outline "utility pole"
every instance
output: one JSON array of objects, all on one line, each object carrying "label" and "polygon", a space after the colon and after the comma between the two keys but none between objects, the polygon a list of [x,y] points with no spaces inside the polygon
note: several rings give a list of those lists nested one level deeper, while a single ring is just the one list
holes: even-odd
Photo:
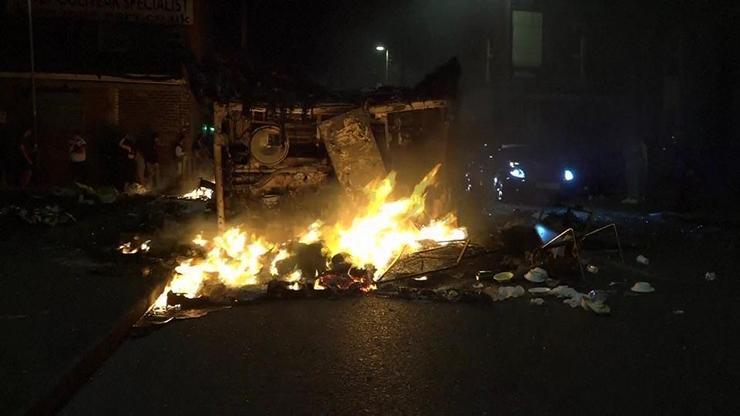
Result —
[{"label": "utility pole", "polygon": [[223,133],[219,126],[214,138],[214,167],[215,189],[215,194],[217,213],[217,223],[219,232],[223,232],[225,229],[225,211],[224,207],[223,176],[222,151]]},{"label": "utility pole", "polygon": [[247,0],[241,0],[241,6],[240,27],[241,29],[240,46],[242,50],[246,48],[247,42],[247,33],[248,13]]},{"label": "utility pole", "polygon": [[31,88],[32,110],[33,134],[35,146],[38,142],[37,125],[37,107],[36,94],[35,71],[35,56],[34,47],[33,28],[32,5],[32,0],[27,0],[29,29],[30,59],[30,72]]}]

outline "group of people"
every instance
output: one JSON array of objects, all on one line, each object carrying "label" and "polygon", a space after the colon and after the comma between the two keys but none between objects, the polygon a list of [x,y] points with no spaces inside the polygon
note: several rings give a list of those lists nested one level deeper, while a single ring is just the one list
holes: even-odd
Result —
[{"label": "group of people", "polygon": [[[137,140],[129,134],[124,135],[117,144],[122,154],[124,182],[126,186],[133,184],[138,184],[154,190],[162,186],[162,181],[159,156],[162,145],[159,133],[155,132],[149,137]],[[179,181],[188,174],[188,156],[186,152],[185,141],[187,136],[186,131],[182,131],[178,136],[173,149],[173,154],[176,166],[176,177]]]},{"label": "group of people", "polygon": [[[122,189],[133,184],[138,184],[149,189],[156,189],[164,186],[160,169],[160,155],[162,151],[162,145],[159,132],[137,139],[126,133],[119,141],[111,143],[116,150],[107,152],[104,146],[100,148],[105,170],[109,172],[109,179]],[[38,164],[38,146],[32,129],[27,129],[14,140],[5,142],[1,157],[0,182],[4,182],[6,186],[23,190],[28,188]],[[87,183],[92,179],[89,164],[88,142],[80,131],[74,131],[66,142],[69,171],[69,179],[74,182]],[[190,174],[190,160],[186,146],[187,131],[183,130],[178,136],[174,145],[170,150],[175,162],[175,180],[180,181]]]}]

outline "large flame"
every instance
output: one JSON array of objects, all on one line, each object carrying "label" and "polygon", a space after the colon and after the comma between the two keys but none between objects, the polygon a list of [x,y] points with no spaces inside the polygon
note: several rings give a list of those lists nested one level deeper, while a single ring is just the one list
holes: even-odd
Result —
[{"label": "large flame", "polygon": [[[371,182],[364,189],[366,201],[357,202],[358,208],[352,216],[332,224],[317,220],[307,227],[305,232],[294,239],[306,245],[322,241],[329,255],[347,253],[357,267],[370,266],[379,272],[386,270],[394,259],[404,250],[411,252],[420,249],[422,241],[429,240],[442,244],[447,241],[466,238],[466,229],[457,227],[456,218],[452,213],[438,219],[426,219],[425,207],[427,190],[434,184],[440,165],[436,165],[416,186],[410,196],[397,199],[391,199],[396,183],[396,176],[393,172],[385,178]],[[193,258],[182,261],[175,270],[176,274],[164,294],[155,302],[155,307],[166,307],[166,293],[170,291],[190,297],[197,297],[206,281],[215,280],[229,287],[236,288],[254,284],[264,283],[263,277],[267,279],[279,277],[277,263],[291,256],[286,244],[275,244],[255,235],[250,235],[239,227],[234,227],[209,240],[199,235],[192,241],[206,250],[206,258],[198,259]],[[293,283],[290,288],[299,288],[300,272],[294,271],[281,279]]]},{"label": "large flame", "polygon": [[197,296],[205,281],[214,279],[228,287],[236,288],[259,283],[258,275],[262,270],[265,263],[266,254],[271,251],[274,246],[259,237],[249,235],[238,227],[233,227],[210,240],[205,240],[199,235],[195,237],[194,243],[208,250],[204,259],[187,259],[181,262],[175,269],[176,274],[162,295],[155,303],[155,307],[166,307],[166,293],[170,291],[193,298]]},{"label": "large flame", "polygon": [[465,230],[456,226],[456,217],[451,213],[441,219],[433,220],[426,226],[417,225],[425,218],[425,198],[427,190],[434,182],[441,165],[437,165],[417,184],[409,197],[390,201],[390,196],[395,187],[396,174],[392,173],[382,180],[370,182],[364,189],[368,202],[352,219],[323,228],[323,239],[330,253],[348,253],[358,266],[372,265],[378,271],[384,271],[403,249],[411,251],[417,250],[422,240],[431,240],[439,242],[466,238]]}]

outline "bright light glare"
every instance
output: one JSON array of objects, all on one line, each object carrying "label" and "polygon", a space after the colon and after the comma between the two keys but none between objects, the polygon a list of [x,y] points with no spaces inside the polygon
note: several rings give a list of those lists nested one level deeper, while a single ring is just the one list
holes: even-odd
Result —
[{"label": "bright light glare", "polygon": [[520,179],[524,179],[526,175],[522,168],[515,168],[511,170],[510,171],[509,173],[512,177]]},{"label": "bright light glare", "polygon": [[381,45],[379,45],[374,48],[378,51],[385,51],[385,46]]},{"label": "bright light glare", "polygon": [[572,181],[575,177],[574,172],[569,169],[565,169],[563,173],[563,179],[566,181]]}]

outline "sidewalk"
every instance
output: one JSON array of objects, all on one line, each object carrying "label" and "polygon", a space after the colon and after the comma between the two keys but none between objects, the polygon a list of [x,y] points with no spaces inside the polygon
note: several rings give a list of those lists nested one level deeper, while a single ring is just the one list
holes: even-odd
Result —
[{"label": "sidewalk", "polygon": [[[145,207],[144,201],[126,201],[117,204],[81,207],[82,212],[75,212],[77,223],[53,226],[28,225],[9,215],[0,218],[0,227],[4,230],[0,237],[0,327],[5,335],[0,362],[4,376],[0,382],[0,414],[46,413],[53,411],[75,386],[86,379],[96,366],[95,360],[101,359],[126,335],[131,323],[143,313],[151,302],[150,298],[161,291],[169,269],[154,259],[120,255],[114,250],[124,234],[138,225],[138,219]],[[141,273],[147,267],[150,273]]]}]

